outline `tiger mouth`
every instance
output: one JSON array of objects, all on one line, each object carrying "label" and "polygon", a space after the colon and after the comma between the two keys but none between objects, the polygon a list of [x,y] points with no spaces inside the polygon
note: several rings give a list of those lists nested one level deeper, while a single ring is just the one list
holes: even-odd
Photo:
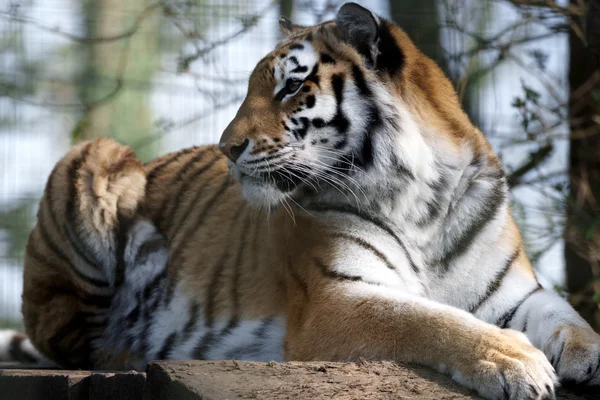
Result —
[{"label": "tiger mouth", "polygon": [[304,171],[293,168],[285,168],[267,173],[253,174],[251,175],[241,172],[241,180],[249,180],[256,184],[266,186],[274,186],[282,192],[287,193],[291,192],[297,188],[301,184],[306,181],[309,175]]}]

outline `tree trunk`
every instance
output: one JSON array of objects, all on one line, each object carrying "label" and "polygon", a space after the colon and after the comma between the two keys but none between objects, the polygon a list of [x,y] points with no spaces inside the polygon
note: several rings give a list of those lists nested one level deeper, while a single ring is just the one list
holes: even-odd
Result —
[{"label": "tree trunk", "polygon": [[600,290],[600,119],[600,72],[597,65],[594,61],[593,52],[585,46],[581,38],[571,30],[569,34],[570,54],[570,62],[569,80],[571,91],[571,97],[569,107],[569,118],[572,138],[570,142],[570,194],[567,204],[567,218],[565,251],[567,286],[572,302],[585,319],[593,325],[596,329],[600,328],[600,315],[598,297]]},{"label": "tree trunk", "polygon": [[390,16],[395,23],[405,31],[421,51],[434,60],[446,72],[446,63],[443,50],[440,41],[440,26],[437,0],[390,0]]},{"label": "tree trunk", "polygon": [[[158,20],[155,15],[144,19],[137,30],[132,36],[116,40],[101,41],[84,45],[86,53],[80,85],[81,89],[79,95],[82,102],[89,105],[82,118],[75,132],[75,139],[87,139],[100,136],[111,137],[124,144],[130,144],[152,133],[152,121],[149,104],[152,87],[151,80],[156,70],[159,60],[158,43],[159,43]],[[131,29],[136,19],[152,4],[152,0],[86,0],[83,7],[87,37],[105,38],[118,35]],[[157,147],[150,145],[140,149],[134,149],[140,158],[145,161],[154,157]]]}]

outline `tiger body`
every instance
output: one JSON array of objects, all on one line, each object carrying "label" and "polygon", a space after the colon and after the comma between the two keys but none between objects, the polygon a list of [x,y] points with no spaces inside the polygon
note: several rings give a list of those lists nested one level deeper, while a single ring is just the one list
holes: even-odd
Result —
[{"label": "tiger body", "polygon": [[23,303],[27,335],[43,354],[63,366],[142,369],[151,359],[354,360],[361,358],[417,362],[450,374],[455,380],[489,398],[543,398],[551,393],[558,378],[600,385],[600,338],[561,297],[540,287],[524,250],[519,232],[510,215],[506,182],[500,163],[482,134],[467,119],[448,80],[434,63],[418,51],[401,29],[355,4],[344,5],[335,20],[307,29],[282,21],[290,36],[258,64],[250,79],[248,95],[218,145],[183,149],[142,166],[129,149],[103,138],[74,147],[51,173],[27,249]]}]

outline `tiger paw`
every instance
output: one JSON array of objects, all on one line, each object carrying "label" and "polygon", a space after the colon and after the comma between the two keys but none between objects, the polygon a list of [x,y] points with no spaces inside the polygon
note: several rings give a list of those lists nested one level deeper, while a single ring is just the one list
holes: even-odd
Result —
[{"label": "tiger paw", "polygon": [[549,339],[543,347],[545,353],[556,370],[561,381],[565,383],[569,383],[593,385],[600,385],[600,336],[590,328],[571,325],[565,325],[555,330]]},{"label": "tiger paw", "polygon": [[475,390],[484,397],[490,399],[550,399],[554,397],[554,388],[557,382],[557,378],[553,368],[544,354],[533,346],[523,334],[510,330],[490,329],[483,334],[479,343],[474,346],[474,357],[463,371],[453,374],[453,378],[460,383]]}]

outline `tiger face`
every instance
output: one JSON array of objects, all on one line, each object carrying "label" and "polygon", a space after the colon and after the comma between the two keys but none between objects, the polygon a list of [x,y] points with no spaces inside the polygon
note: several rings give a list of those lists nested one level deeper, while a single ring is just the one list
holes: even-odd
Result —
[{"label": "tiger face", "polygon": [[[431,61],[420,54],[405,34],[391,22],[374,15],[363,7],[350,3],[341,8],[335,20],[311,27],[299,27],[284,19],[280,23],[288,37],[258,63],[250,77],[247,95],[237,114],[225,130],[220,141],[220,149],[228,158],[231,173],[241,184],[244,197],[253,205],[273,207],[290,198],[300,203],[330,193],[352,193],[355,197],[369,191],[362,185],[384,179],[391,169],[411,173],[404,160],[421,161],[416,153],[411,153],[410,145],[422,140],[420,133],[415,133],[415,121],[423,119],[418,110],[407,106],[404,97],[410,98],[416,93],[427,104],[426,89],[411,83],[411,70],[421,74],[421,81],[428,82],[431,74],[424,70],[432,69],[434,78],[443,80],[439,92],[449,88],[450,100],[456,102],[453,91],[443,75]],[[426,115],[427,120],[433,123],[439,117]],[[402,139],[403,132],[412,132]]]}]

